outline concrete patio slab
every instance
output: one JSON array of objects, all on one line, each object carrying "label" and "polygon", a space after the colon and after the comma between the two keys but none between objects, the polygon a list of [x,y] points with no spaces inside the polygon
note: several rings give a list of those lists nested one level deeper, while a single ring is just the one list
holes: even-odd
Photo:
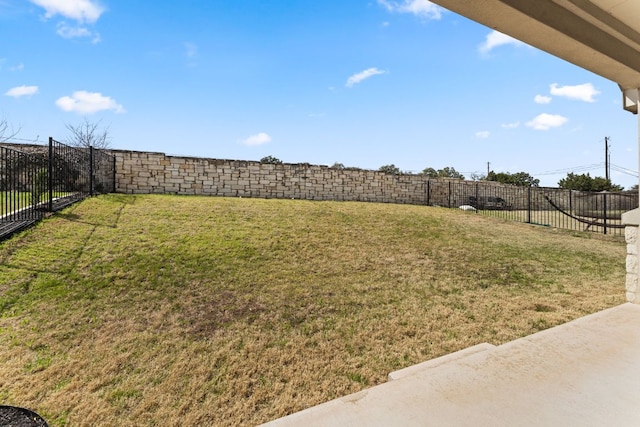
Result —
[{"label": "concrete patio slab", "polygon": [[624,304],[494,348],[453,359],[430,369],[422,369],[393,381],[269,422],[267,426],[557,426],[640,426],[640,305]]},{"label": "concrete patio slab", "polygon": [[465,357],[496,348],[494,345],[487,343],[483,343],[443,356],[401,369],[390,373],[388,376],[389,381],[395,380],[414,375],[423,370],[432,369],[455,360],[459,360]]}]

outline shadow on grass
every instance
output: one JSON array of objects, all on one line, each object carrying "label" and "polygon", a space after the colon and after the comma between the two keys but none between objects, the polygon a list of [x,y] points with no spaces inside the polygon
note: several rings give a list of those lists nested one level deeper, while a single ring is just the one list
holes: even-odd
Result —
[{"label": "shadow on grass", "polygon": [[[72,256],[60,264],[49,264],[50,268],[35,268],[21,264],[16,264],[9,261],[13,255],[22,245],[16,245],[5,253],[0,255],[0,263],[4,268],[23,271],[35,274],[57,274],[64,270],[72,270],[76,268],[79,261],[97,229],[101,227],[116,229],[125,206],[135,204],[137,197],[128,195],[109,194],[101,196],[106,200],[115,204],[120,204],[119,208],[117,208],[115,214],[111,216],[114,220],[96,221],[87,221],[83,220],[83,215],[75,212],[80,205],[78,202],[61,212],[55,213],[54,217],[63,219],[72,222],[89,226],[91,227],[87,234],[79,243],[77,247],[72,252]],[[38,232],[35,228],[32,232]],[[32,280],[36,277],[32,275]]]},{"label": "shadow on grass", "polygon": [[120,204],[119,208],[115,214],[112,221],[88,221],[84,220],[82,215],[75,213],[78,203],[63,212],[58,213],[57,216],[68,221],[74,222],[97,227],[101,227],[116,228],[121,218],[122,212],[127,205],[132,205],[136,203],[137,196],[118,194],[109,194],[101,196],[103,199],[114,204]]}]

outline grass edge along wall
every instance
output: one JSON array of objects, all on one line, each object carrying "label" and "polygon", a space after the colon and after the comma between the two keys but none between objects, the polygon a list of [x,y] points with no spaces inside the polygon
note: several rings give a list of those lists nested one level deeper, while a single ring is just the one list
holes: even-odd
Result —
[{"label": "grass edge along wall", "polygon": [[603,231],[608,228],[594,225],[602,223],[602,214],[589,214],[584,222],[572,221],[555,207],[581,215],[586,211],[605,211],[606,225],[620,233],[620,213],[638,207],[638,192],[612,193],[580,193],[562,189],[518,187],[490,181],[479,182],[445,179],[429,179],[420,175],[408,174],[392,175],[377,171],[348,168],[337,168],[306,164],[264,164],[259,162],[176,156],[169,156],[163,153],[113,150],[116,160],[116,191],[131,194],[168,194],[318,200],[353,201],[410,204],[451,207],[456,208],[482,198],[503,197],[508,199],[508,211],[519,211],[518,216],[507,214],[505,218],[528,222],[535,220],[528,211],[547,211],[561,219],[543,222],[550,225],[571,224],[570,229]]}]

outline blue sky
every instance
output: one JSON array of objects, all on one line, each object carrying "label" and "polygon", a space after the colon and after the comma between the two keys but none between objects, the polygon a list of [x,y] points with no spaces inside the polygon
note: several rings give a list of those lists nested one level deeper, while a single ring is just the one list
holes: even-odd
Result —
[{"label": "blue sky", "polygon": [[195,0],[150,2],[115,0],[0,0],[0,113],[24,141],[46,141],[50,135],[63,142],[68,135],[65,124],[76,125],[86,119],[109,128],[113,148],[164,152],[170,154],[256,161],[269,154],[289,163],[340,164],[370,169],[393,163],[404,171],[418,172],[427,167],[452,167],[466,175],[487,173],[487,161],[494,172],[527,172],[541,180],[541,185],[553,186],[570,171],[604,177],[604,137],[610,137],[613,182],[628,187],[638,183],[637,118],[622,109],[620,92],[616,84],[423,0],[316,1],[302,0]]}]

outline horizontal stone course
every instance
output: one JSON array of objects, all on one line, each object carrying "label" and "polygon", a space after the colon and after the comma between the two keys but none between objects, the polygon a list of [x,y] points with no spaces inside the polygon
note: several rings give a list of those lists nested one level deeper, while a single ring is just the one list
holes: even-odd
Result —
[{"label": "horizontal stone course", "polygon": [[380,172],[354,169],[332,169],[326,166],[302,164],[263,164],[259,162],[170,156],[160,153],[112,150],[116,160],[116,191],[137,194],[143,193],[198,194],[270,198],[288,198],[320,200],[387,202],[426,204],[426,185],[423,176],[405,176],[401,179]]},{"label": "horizontal stone course", "polygon": [[[476,182],[442,179],[429,179],[419,175],[390,175],[376,171],[356,169],[334,169],[326,166],[303,164],[262,164],[256,161],[247,161],[170,156],[160,153],[112,150],[116,158],[116,191],[126,193],[204,194],[214,196],[247,197],[379,202],[455,207],[469,203],[470,196],[479,194]],[[514,209],[520,209],[531,202],[527,188],[515,189],[510,186],[511,202]],[[498,183],[492,184],[484,183],[485,188],[487,185],[504,186]],[[538,203],[534,199],[532,209]]]}]

